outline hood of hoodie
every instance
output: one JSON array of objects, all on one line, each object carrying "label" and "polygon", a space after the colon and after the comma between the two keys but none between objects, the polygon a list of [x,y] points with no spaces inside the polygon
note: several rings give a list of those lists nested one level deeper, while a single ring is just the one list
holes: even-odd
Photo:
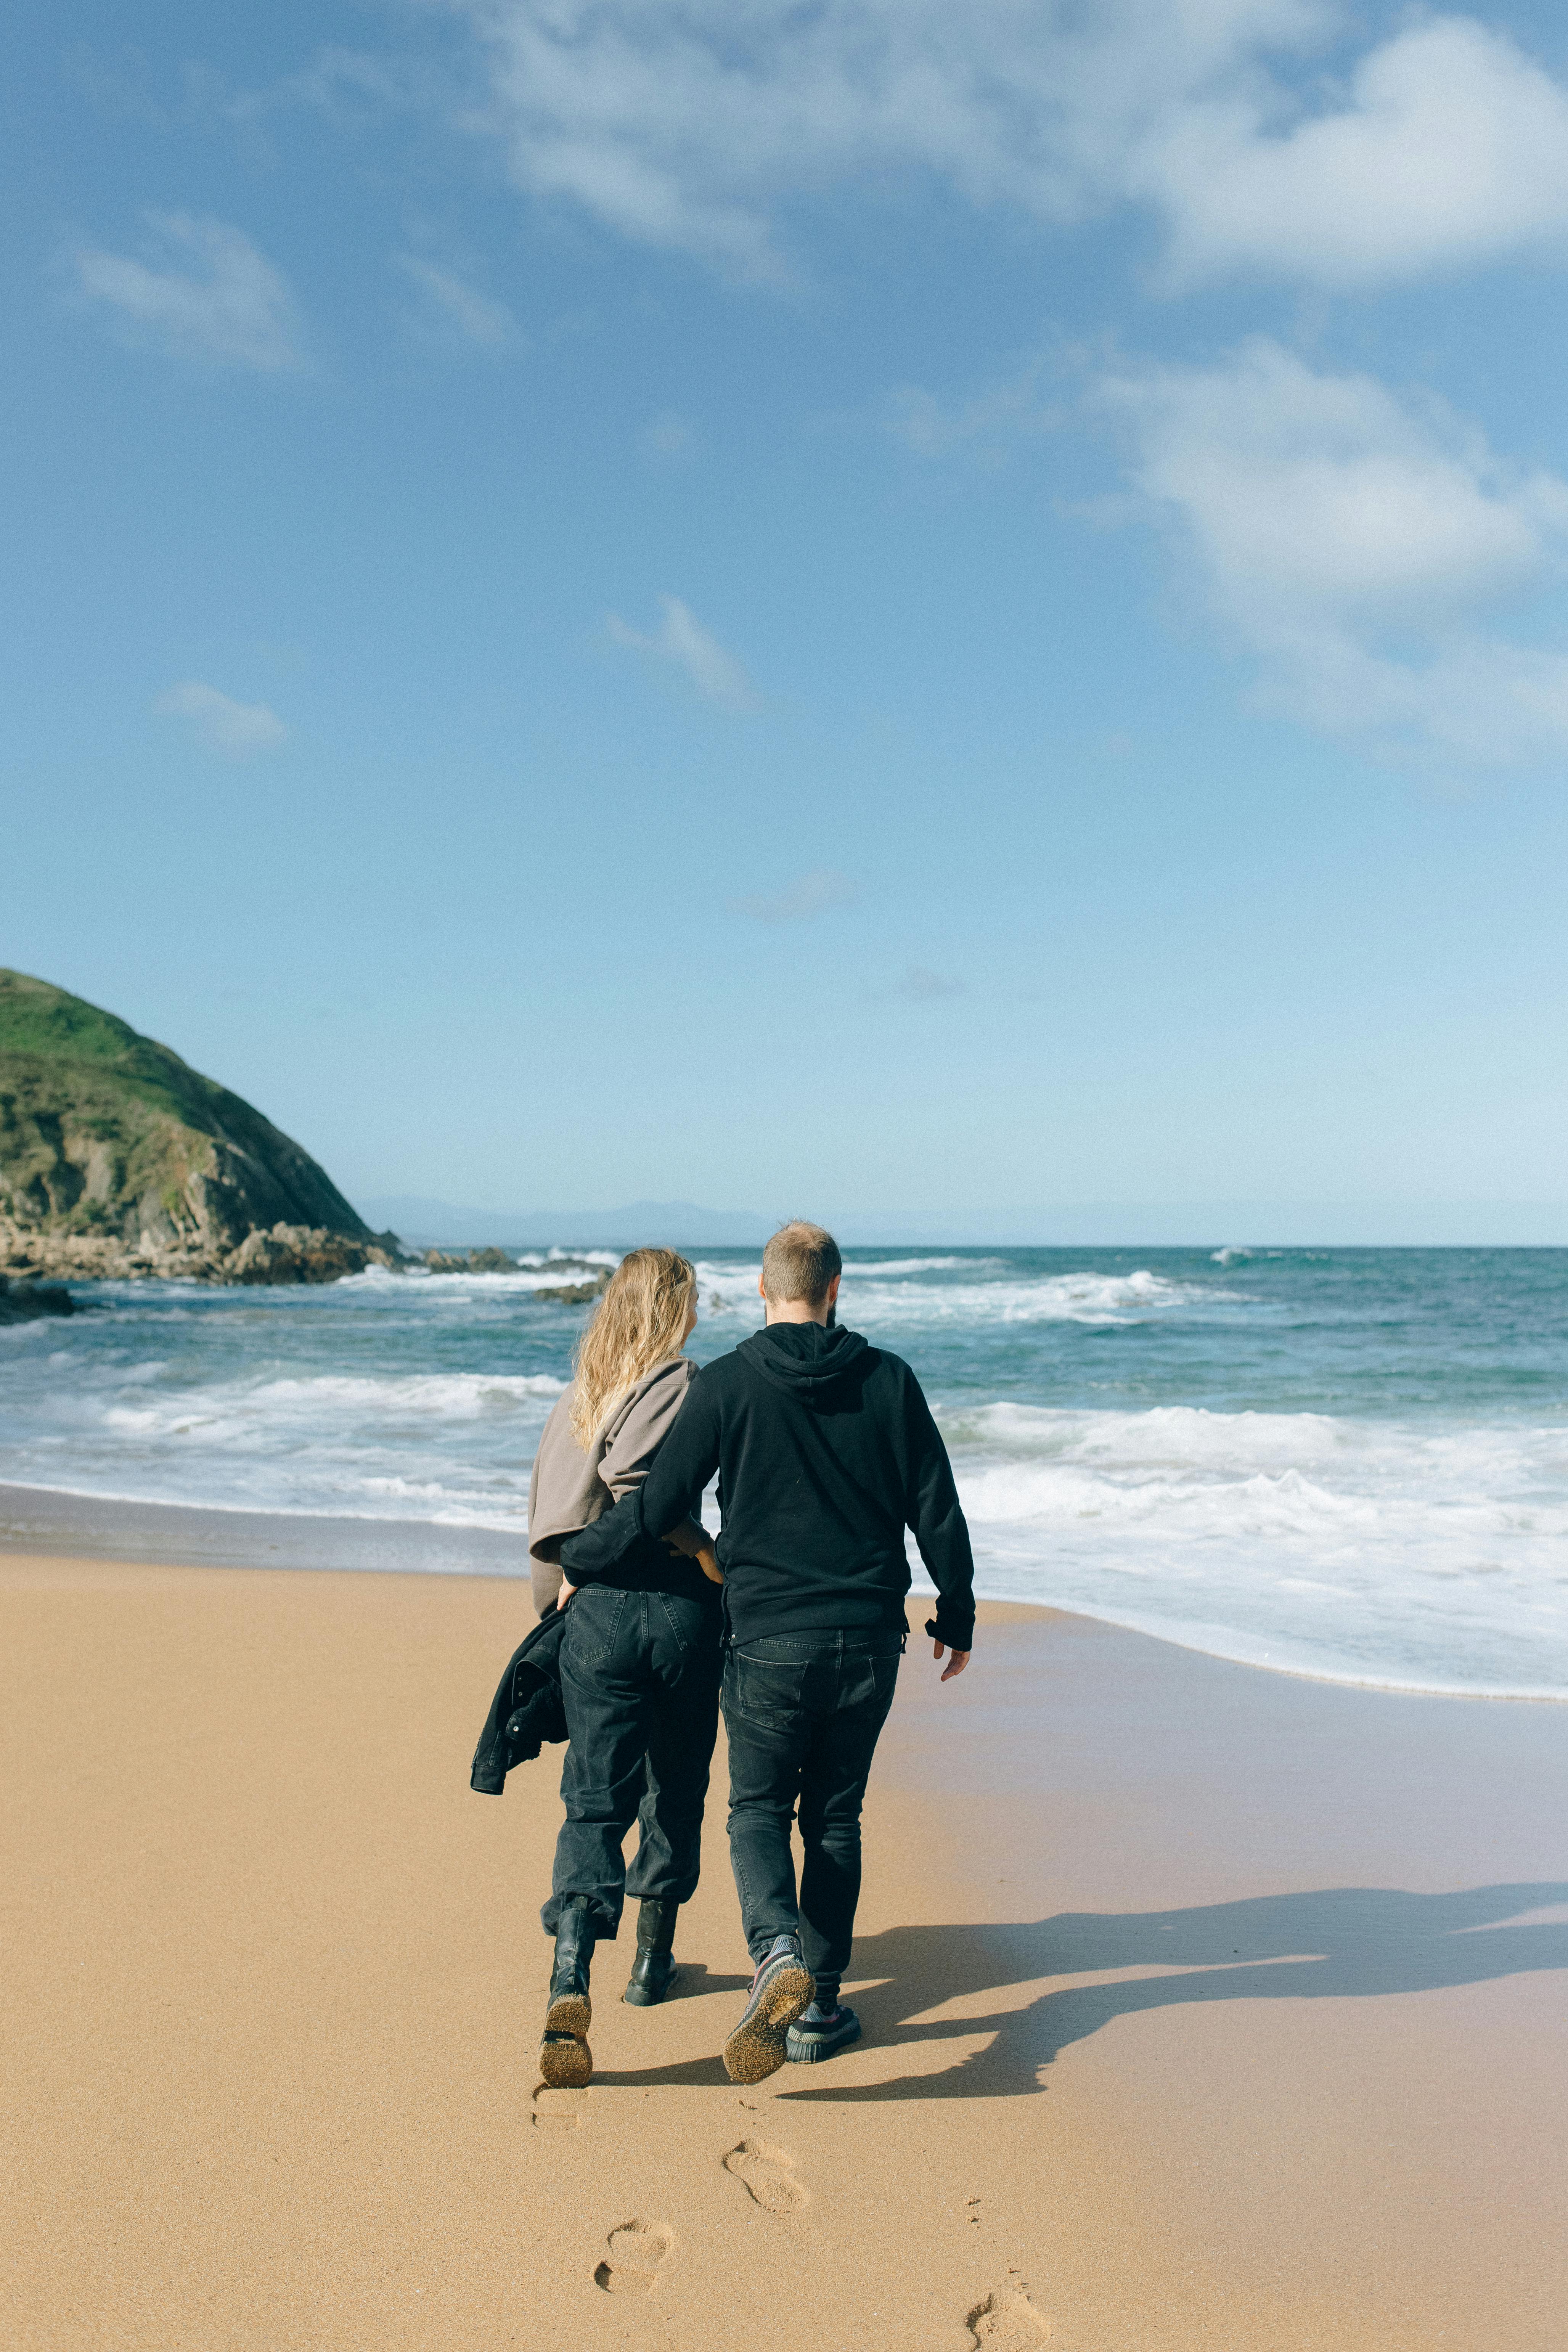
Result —
[{"label": "hood of hoodie", "polygon": [[826,1401],[850,1370],[861,1366],[871,1350],[864,1335],[838,1327],[826,1328],[814,1322],[799,1323],[778,1322],[766,1327],[741,1343],[738,1352],[769,1381],[807,1403]]}]

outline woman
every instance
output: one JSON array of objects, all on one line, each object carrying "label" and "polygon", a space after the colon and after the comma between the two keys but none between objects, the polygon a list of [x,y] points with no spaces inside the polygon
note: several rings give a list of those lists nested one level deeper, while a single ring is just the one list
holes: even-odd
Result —
[{"label": "woman", "polygon": [[[624,1999],[637,2006],[659,2001],[675,1974],[672,1949],[677,1910],[698,1885],[701,1819],[716,1730],[720,1666],[720,1569],[705,1530],[689,1519],[662,1543],[644,1542],[606,1578],[573,1593],[559,1563],[560,1544],[641,1483],[697,1372],[681,1352],[697,1321],[697,1276],[688,1260],[665,1248],[633,1250],[617,1268],[577,1348],[573,1385],[551,1413],[535,1459],[529,1506],[533,1600],[542,1615],[559,1600],[571,1602],[561,1642],[561,1685],[570,1737],[561,1786],[566,1813],[555,1851],[552,1894],[541,1915],[556,1945],[540,2064],[546,2084],[580,2086],[591,2078],[589,1971],[595,1942],[616,1939],[626,1892],[640,1898],[637,1958]],[[621,1844],[635,1817],[640,1842],[628,1874]]]}]

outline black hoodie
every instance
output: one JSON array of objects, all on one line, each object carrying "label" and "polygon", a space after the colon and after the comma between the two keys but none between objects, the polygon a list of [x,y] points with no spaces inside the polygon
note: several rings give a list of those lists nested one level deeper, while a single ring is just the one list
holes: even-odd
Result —
[{"label": "black hoodie", "polygon": [[597,1522],[563,1542],[560,1559],[574,1582],[589,1581],[613,1566],[644,1534],[659,1538],[696,1509],[716,1468],[723,1528],[717,1543],[731,1630],[737,1643],[794,1631],[901,1629],[910,1579],[903,1538],[909,1527],[940,1596],[933,1630],[953,1648],[971,1648],[973,1624],[973,1558],[947,1453],[914,1373],[904,1361],[848,1329],[781,1321],[763,1329],[700,1370],[643,1485]]}]

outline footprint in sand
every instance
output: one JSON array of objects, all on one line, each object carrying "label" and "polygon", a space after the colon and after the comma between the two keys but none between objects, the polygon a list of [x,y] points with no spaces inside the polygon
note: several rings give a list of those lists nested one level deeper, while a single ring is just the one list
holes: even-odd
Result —
[{"label": "footprint in sand", "polygon": [[607,2242],[608,2258],[598,2264],[594,2274],[596,2286],[608,2293],[647,2293],[655,2284],[675,2245],[674,2232],[667,2226],[633,2220],[610,2231]]},{"label": "footprint in sand", "polygon": [[535,2126],[554,2129],[576,2127],[586,2121],[588,2092],[581,2089],[553,2088],[542,2084],[532,2095],[532,2121]]},{"label": "footprint in sand", "polygon": [[994,2290],[968,2316],[967,2323],[976,2346],[984,2347],[984,2352],[1037,2352],[1050,2332],[1047,2321],[1037,2312],[1028,2297],[1023,2280],[1011,2273],[1006,2284]]},{"label": "footprint in sand", "polygon": [[770,2213],[781,2215],[798,2211],[808,2200],[808,2194],[794,2175],[794,2160],[784,2150],[758,2139],[746,2138],[723,2158],[724,2168],[742,2181],[756,2203]]}]

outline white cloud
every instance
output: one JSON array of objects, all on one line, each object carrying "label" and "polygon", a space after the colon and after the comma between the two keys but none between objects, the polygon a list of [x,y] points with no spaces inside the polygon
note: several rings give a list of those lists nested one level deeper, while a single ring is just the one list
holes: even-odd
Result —
[{"label": "white cloud", "polygon": [[911,1001],[927,1002],[953,998],[965,993],[964,982],[955,978],[942,974],[921,965],[910,964],[893,985],[893,993]]},{"label": "white cloud", "polygon": [[[431,58],[369,54],[333,44],[321,48],[303,69],[261,84],[246,85],[210,63],[187,61],[180,73],[185,109],[198,119],[219,120],[255,134],[284,110],[306,106],[349,130],[390,115],[431,111],[457,101],[451,78]],[[251,154],[276,162],[275,150],[258,140]]]},{"label": "white cloud", "polygon": [[1467,16],[1435,16],[1364,47],[1344,89],[1324,85],[1317,65],[1358,28],[1345,0],[1110,0],[1093,8],[1046,0],[824,0],[805,10],[786,0],[450,0],[481,37],[495,100],[489,121],[506,141],[514,179],[531,194],[571,198],[626,235],[704,255],[744,274],[778,271],[777,216],[789,201],[844,182],[913,174],[940,180],[974,205],[1006,205],[1046,219],[1073,219],[1130,203],[1151,205],[1166,225],[1174,266],[1189,274],[1247,267],[1329,284],[1365,283],[1461,265],[1568,235],[1568,94],[1506,37]]},{"label": "white cloud", "polygon": [[1165,519],[1197,567],[1234,641],[1258,658],[1265,704],[1317,726],[1388,748],[1435,750],[1466,761],[1510,763],[1561,756],[1568,748],[1568,654],[1512,643],[1488,614],[1568,572],[1568,484],[1552,475],[1510,470],[1476,434],[1433,402],[1402,402],[1371,377],[1315,373],[1278,345],[1259,339],[1213,368],[1153,368],[1102,378],[1096,397],[1131,438],[1131,478],[1146,509]]},{"label": "white cloud", "polygon": [[976,204],[1008,201],[1052,216],[1080,211],[1086,191],[1124,155],[1147,107],[1226,65],[1251,37],[1290,39],[1318,16],[1311,0],[1111,0],[1096,11],[988,0],[825,0],[806,10],[787,0],[452,0],[477,29],[488,52],[496,111],[518,184],[533,193],[571,197],[618,229],[649,242],[692,250],[754,273],[777,268],[773,218],[780,201],[849,178],[901,170],[938,174]]},{"label": "white cloud", "polygon": [[919,455],[935,457],[963,446],[994,457],[1026,436],[1045,432],[1063,419],[1043,401],[1039,385],[1045,364],[1038,362],[1001,385],[948,405],[922,387],[900,386],[889,396],[885,420],[888,431]]},{"label": "white cloud", "polygon": [[704,628],[683,601],[670,594],[658,598],[663,617],[659,628],[652,634],[639,633],[612,613],[607,621],[610,635],[616,644],[660,656],[680,667],[705,699],[738,713],[756,709],[759,698],[744,667]]},{"label": "white cloud", "polygon": [[1258,105],[1190,106],[1149,160],[1148,177],[1171,219],[1177,267],[1207,274],[1237,264],[1339,286],[1379,283],[1508,254],[1568,234],[1568,94],[1505,37],[1467,18],[1446,18],[1415,25],[1363,58],[1352,76],[1348,104],[1273,132]]},{"label": "white cloud", "polygon": [[241,231],[213,219],[149,212],[145,216],[153,234],[149,260],[84,248],[73,257],[82,293],[108,308],[124,331],[152,340],[180,354],[265,372],[289,370],[302,364],[302,340],[296,306],[286,280]]},{"label": "white cloud", "polygon": [[193,736],[203,747],[230,760],[243,760],[279,747],[288,740],[288,729],[267,705],[238,702],[208,685],[195,681],[179,682],[156,699],[153,708],[158,714],[185,720]]},{"label": "white cloud", "polygon": [[494,350],[519,340],[516,320],[505,303],[472,287],[458,274],[413,253],[399,253],[394,257],[396,266],[412,280],[425,298],[428,310],[443,323],[455,328],[472,343]]},{"label": "white cloud", "polygon": [[650,418],[638,436],[639,446],[648,457],[667,462],[684,460],[692,455],[697,437],[689,422],[678,412],[667,409]]},{"label": "white cloud", "polygon": [[858,894],[850,879],[837,869],[822,867],[803,874],[774,894],[742,898],[729,901],[731,911],[748,914],[755,919],[769,924],[807,919],[829,909],[852,903]]}]

